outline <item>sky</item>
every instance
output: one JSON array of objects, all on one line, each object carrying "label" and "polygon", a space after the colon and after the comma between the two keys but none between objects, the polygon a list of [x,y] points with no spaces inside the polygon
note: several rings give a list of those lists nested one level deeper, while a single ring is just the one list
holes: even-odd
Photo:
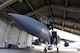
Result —
[{"label": "sky", "polygon": [[75,41],[79,41],[80,43],[80,36],[70,33],[57,29],[54,28],[54,31],[57,31],[57,33],[60,37],[61,38],[62,38]]}]

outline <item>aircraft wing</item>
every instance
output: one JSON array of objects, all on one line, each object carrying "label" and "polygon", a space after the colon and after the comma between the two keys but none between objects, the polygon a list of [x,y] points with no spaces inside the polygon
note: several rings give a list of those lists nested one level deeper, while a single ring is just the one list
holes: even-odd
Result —
[{"label": "aircraft wing", "polygon": [[63,42],[68,41],[69,43],[73,42],[77,42],[76,41],[65,39],[60,39],[60,41],[65,41]]}]

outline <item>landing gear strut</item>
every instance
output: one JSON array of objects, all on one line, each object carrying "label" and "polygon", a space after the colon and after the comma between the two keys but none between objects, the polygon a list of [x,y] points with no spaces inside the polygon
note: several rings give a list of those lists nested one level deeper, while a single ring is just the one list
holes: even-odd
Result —
[{"label": "landing gear strut", "polygon": [[57,48],[57,52],[59,52],[59,48]]},{"label": "landing gear strut", "polygon": [[47,49],[45,48],[44,47],[44,52],[47,53]]},{"label": "landing gear strut", "polygon": [[59,49],[57,45],[56,44],[57,53],[59,52]]}]

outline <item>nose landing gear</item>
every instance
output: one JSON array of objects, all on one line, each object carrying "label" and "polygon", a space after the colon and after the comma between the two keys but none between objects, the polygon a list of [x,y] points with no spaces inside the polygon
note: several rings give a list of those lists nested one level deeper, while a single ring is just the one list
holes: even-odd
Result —
[{"label": "nose landing gear", "polygon": [[47,49],[45,47],[44,49],[44,53],[47,53]]},{"label": "nose landing gear", "polygon": [[[47,53],[48,50],[52,50],[53,48],[50,46],[46,47],[48,48],[45,47],[44,49],[44,53]],[[57,47],[56,46],[57,50],[57,53],[59,52],[59,48]]]}]

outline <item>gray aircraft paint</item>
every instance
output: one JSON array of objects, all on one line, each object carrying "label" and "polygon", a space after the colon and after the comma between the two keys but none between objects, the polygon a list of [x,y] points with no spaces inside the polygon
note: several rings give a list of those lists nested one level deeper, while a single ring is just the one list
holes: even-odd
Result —
[{"label": "gray aircraft paint", "polygon": [[49,29],[42,23],[30,17],[23,15],[19,14],[9,13],[9,14],[16,23],[23,29],[28,33],[39,38],[44,40],[48,42],[50,41],[50,36]]}]

